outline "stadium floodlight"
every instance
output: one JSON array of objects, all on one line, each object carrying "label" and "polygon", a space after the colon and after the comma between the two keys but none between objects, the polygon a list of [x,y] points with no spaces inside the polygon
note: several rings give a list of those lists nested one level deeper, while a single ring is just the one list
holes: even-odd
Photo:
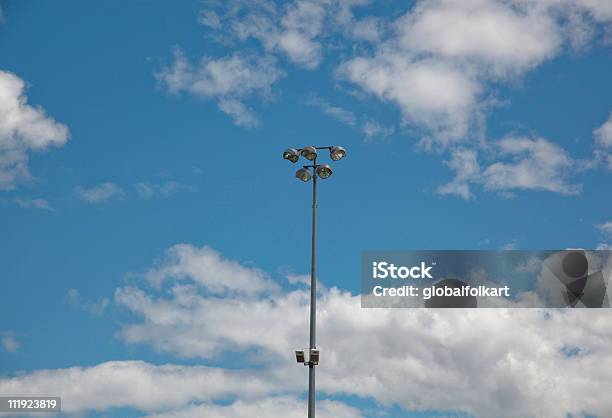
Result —
[{"label": "stadium floodlight", "polygon": [[290,161],[290,162],[295,163],[299,160],[299,153],[296,149],[290,148],[289,148],[285,150],[283,154],[283,158]]},{"label": "stadium floodlight", "polygon": [[346,151],[343,147],[339,146],[332,146],[330,150],[330,156],[333,161],[337,161],[345,157],[346,155]]},{"label": "stadium floodlight", "polygon": [[[339,146],[308,146],[300,148],[289,148],[284,151],[283,158],[294,163],[302,156],[313,163],[309,165],[305,165],[295,173],[296,178],[304,182],[312,181],[313,186],[312,197],[311,250],[310,298],[310,322],[309,327],[310,340],[308,349],[295,351],[296,361],[309,367],[308,388],[308,418],[315,418],[315,368],[319,363],[319,351],[316,347],[316,298],[317,294],[316,263],[316,229],[317,207],[317,188],[318,178],[325,179],[331,177],[333,170],[329,164],[317,164],[318,150],[329,150],[331,160],[338,161],[346,156],[346,150]],[[308,361],[306,361],[306,351],[308,351]]]},{"label": "stadium floodlight", "polygon": [[319,363],[319,349],[311,349],[310,352],[310,356],[309,361],[314,365],[318,365]]},{"label": "stadium floodlight", "polygon": [[299,169],[296,173],[296,178],[297,178],[305,182],[308,182],[311,178],[311,173],[309,169],[304,167],[304,168]]},{"label": "stadium floodlight", "polygon": [[315,147],[311,146],[306,146],[308,147],[304,147],[301,151],[301,155],[305,157],[307,159],[311,161],[315,160],[317,157],[317,151]]},{"label": "stadium floodlight", "polygon": [[327,179],[328,178],[332,175],[333,171],[331,168],[331,166],[327,164],[322,164],[324,165],[319,165],[316,170],[318,176],[323,179]]}]

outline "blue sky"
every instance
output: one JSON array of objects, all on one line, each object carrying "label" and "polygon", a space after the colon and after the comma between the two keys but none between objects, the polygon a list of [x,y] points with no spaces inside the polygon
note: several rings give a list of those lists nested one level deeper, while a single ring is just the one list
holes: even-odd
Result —
[{"label": "blue sky", "polygon": [[[356,309],[361,251],[385,249],[500,249],[606,248],[612,238],[610,179],[612,164],[611,8],[607,0],[494,0],[394,2],[319,0],[231,2],[73,1],[45,2],[2,0],[0,34],[0,275],[5,292],[0,295],[0,387],[26,388],[27,379],[41,379],[39,387],[85,387],[110,360],[129,369],[124,380],[137,384],[142,368],[182,365],[178,375],[200,372],[200,364],[225,374],[265,369],[269,390],[237,390],[230,375],[224,392],[208,396],[205,389],[156,403],[131,394],[116,402],[94,392],[84,397],[98,408],[74,401],[68,412],[107,416],[190,416],[189,403],[200,405],[205,416],[235,416],[263,405],[281,416],[302,405],[306,375],[289,363],[291,350],[305,343],[306,289],[299,282],[309,266],[309,187],[293,178],[296,167],[280,158],[285,147],[338,144],[348,148],[347,158],[334,164],[334,175],[320,185],[319,273],[324,285],[322,309],[343,311],[321,332],[331,355],[345,348],[331,340],[339,328],[347,341],[361,341],[370,321],[379,321],[380,343],[371,347],[380,358],[390,356],[384,344],[403,346],[392,338],[394,323],[428,323],[422,312],[373,313]],[[433,354],[407,347],[410,356],[364,373],[353,372],[342,382],[322,377],[321,397],[335,401],[321,406],[323,416],[376,416],[381,411],[392,416],[501,416],[502,399],[510,399],[525,416],[604,415],[612,406],[603,397],[587,404],[558,402],[567,395],[553,390],[536,409],[529,394],[512,390],[512,381],[491,373],[492,386],[474,387],[501,396],[489,405],[461,392],[438,400],[426,391],[458,389],[449,382],[481,376],[475,360],[463,367],[463,343],[444,343],[443,327],[465,327],[442,315],[430,332],[414,336]],[[592,313],[561,315],[552,322],[523,311],[528,330],[515,329],[516,320],[494,312],[476,337],[502,342],[496,331],[505,326],[517,333],[514,346],[483,351],[489,370],[511,358],[535,361],[550,380],[562,379],[588,360],[527,354],[536,345],[556,350],[576,343],[587,347],[602,362],[612,361],[600,342],[612,338],[612,329]],[[296,331],[281,325],[268,343],[240,337],[241,317],[227,323],[208,302],[219,299],[245,307],[272,300],[268,321],[295,318]],[[393,386],[447,360],[448,375],[407,384],[410,396]],[[250,291],[236,290],[242,276],[261,287]],[[228,335],[201,323],[212,321],[237,332]],[[62,376],[71,367],[83,368],[73,382]],[[598,327],[578,331],[587,314]],[[368,376],[377,378],[379,390],[367,386]],[[328,373],[339,379],[342,361]],[[516,382],[528,372],[516,365]],[[175,341],[211,341],[200,346]],[[52,370],[46,378],[37,374],[40,369]],[[165,277],[157,289],[152,277]],[[255,352],[268,359],[250,359]],[[271,357],[284,366],[272,367]],[[282,381],[296,378],[287,388]]]}]

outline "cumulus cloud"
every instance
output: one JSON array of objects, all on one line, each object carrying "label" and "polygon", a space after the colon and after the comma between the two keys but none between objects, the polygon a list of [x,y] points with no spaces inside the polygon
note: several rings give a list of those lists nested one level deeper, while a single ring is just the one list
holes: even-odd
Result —
[{"label": "cumulus cloud", "polygon": [[251,372],[226,370],[201,366],[162,365],[158,366],[140,361],[110,361],[91,367],[74,367],[62,369],[40,370],[14,377],[0,378],[0,393],[7,394],[38,396],[42,393],[62,397],[62,409],[66,414],[88,410],[104,410],[120,407],[132,407],[146,411],[152,411],[184,407],[192,401],[209,402],[231,396],[239,396],[244,399],[262,396],[277,388],[264,379]]},{"label": "cumulus cloud", "polygon": [[[93,410],[103,411],[113,408],[130,407],[149,412],[148,418],[185,418],[207,416],[234,418],[261,416],[272,418],[301,417],[306,409],[306,403],[293,395],[282,395],[286,391],[282,383],[269,375],[268,371],[242,370],[227,370],[202,366],[156,365],[139,361],[112,361],[89,367],[74,367],[63,369],[41,370],[11,378],[0,378],[0,391],[4,394],[18,394],[22,396],[38,396],[43,393],[62,397],[62,410],[66,413],[80,413]],[[317,409],[318,416],[333,418],[358,418],[362,415],[355,409],[340,402],[323,400],[318,402]],[[231,402],[221,402],[229,398],[239,399]]]},{"label": "cumulus cloud", "polygon": [[[217,34],[213,39],[221,39],[227,43],[234,40],[245,41],[252,39],[258,41],[266,53],[279,55],[286,58],[297,66],[312,70],[319,66],[324,54],[324,42],[331,33],[343,30],[352,31],[353,27],[347,23],[354,21],[350,8],[369,2],[362,0],[298,0],[281,3],[265,0],[246,2],[232,0],[218,4],[220,10],[214,10],[211,5],[200,14],[200,22]],[[374,29],[372,22],[364,21],[354,31],[355,38],[372,38]]]},{"label": "cumulus cloud", "polygon": [[466,0],[459,2],[448,0],[421,1],[414,10],[398,22],[400,42],[408,51],[431,54],[455,61],[466,66],[478,66],[480,71],[498,77],[519,74],[539,64],[545,59],[554,55],[559,48],[562,40],[556,22],[552,16],[527,8],[519,9],[506,2],[486,0]]},{"label": "cumulus cloud", "polygon": [[[255,417],[278,418],[302,418],[307,408],[306,402],[292,397],[284,396],[286,397],[272,397],[252,402],[237,401],[229,405],[222,405],[206,404],[197,406],[193,406],[180,410],[151,415],[146,418],[194,418],[207,417],[230,418],[250,418]],[[317,416],[325,418],[357,418],[362,417],[358,410],[336,401],[323,400],[317,403]]]},{"label": "cumulus cloud", "polygon": [[[480,417],[533,417],[584,414],[605,415],[612,405],[605,391],[606,384],[593,385],[592,382],[612,382],[612,357],[607,349],[612,339],[612,326],[601,313],[593,311],[495,310],[465,311],[434,311],[423,309],[368,310],[360,308],[360,297],[332,287],[321,292],[318,304],[319,343],[322,351],[318,388],[325,394],[350,394],[373,399],[385,405],[396,403],[408,410],[421,409],[458,410]],[[201,272],[196,277],[182,276],[164,290],[151,292],[133,287],[119,289],[116,298],[117,303],[142,318],[142,322],[125,326],[122,335],[130,343],[148,343],[161,350],[189,357],[212,358],[228,351],[238,352],[248,356],[247,362],[270,374],[267,381],[285,383],[288,391],[300,391],[300,375],[292,357],[293,350],[307,339],[308,289],[300,289],[262,294],[229,293],[224,297],[212,296],[198,290]],[[567,356],[568,350],[577,348],[581,355]],[[369,361],[363,362],[364,352]]]},{"label": "cumulus cloud", "polygon": [[[426,130],[439,145],[446,146],[450,143],[468,140],[472,129],[478,130],[482,111],[488,107],[489,98],[486,93],[491,86],[519,78],[545,61],[558,56],[567,42],[586,43],[595,16],[607,22],[607,6],[595,1],[545,0],[467,0],[463,1],[441,0],[421,0],[414,7],[392,23],[387,35],[374,44],[373,53],[362,53],[347,59],[340,67],[339,75],[382,100],[391,102],[399,107],[405,120]],[[567,40],[567,33],[574,33],[576,38]],[[585,18],[586,13],[593,18]]]},{"label": "cumulus cloud", "polygon": [[176,51],[174,62],[156,74],[157,79],[172,93],[187,92],[196,96],[216,100],[220,110],[229,115],[237,125],[247,128],[256,127],[261,123],[254,111],[245,104],[245,100],[251,97],[258,96],[265,99],[271,96],[273,84],[284,76],[284,72],[277,68],[275,59],[268,57],[258,57],[236,54],[216,59],[208,57],[204,57],[194,66],[181,51]]},{"label": "cumulus cloud", "polygon": [[[298,66],[314,69],[320,65],[328,48],[340,51],[340,62],[334,63],[336,78],[349,85],[355,97],[373,97],[396,106],[400,110],[401,122],[419,135],[422,149],[445,155],[449,164],[467,149],[489,153],[486,137],[486,112],[501,102],[495,92],[499,86],[520,81],[524,75],[571,48],[580,48],[588,44],[604,28],[611,31],[612,15],[610,4],[604,0],[419,0],[401,14],[391,18],[372,16],[365,12],[354,16],[353,9],[369,4],[369,0],[296,0],[288,2],[265,0],[246,2],[235,0],[226,2],[209,2],[199,19],[213,38],[227,46],[252,50],[254,45],[246,41],[256,40],[265,56],[285,57]],[[532,159],[510,162],[504,161],[489,169],[485,190],[494,190],[508,196],[506,189],[548,190],[566,194],[576,193],[579,189],[559,177],[556,167],[547,166],[538,158],[539,152],[533,147],[527,153],[547,170],[539,180],[535,172],[523,173]],[[351,108],[327,103],[317,103],[323,112],[365,134],[366,141],[391,135],[395,129],[369,119],[362,121]],[[244,126],[256,126],[256,115],[242,100],[225,98],[219,102],[220,107]],[[462,174],[456,179],[438,188],[438,192],[458,194],[463,197],[473,197]],[[598,152],[612,166],[612,156],[599,145]],[[597,135],[599,143],[605,143],[604,127]],[[495,154],[508,158],[513,156],[498,149]],[[504,173],[511,175],[508,181],[498,176]]]},{"label": "cumulus cloud", "polygon": [[417,60],[407,55],[396,52],[394,47],[380,51],[375,57],[359,57],[349,60],[340,67],[339,74],[382,100],[391,102],[399,106],[406,121],[423,126],[435,134],[436,138],[443,142],[460,140],[467,134],[476,104],[480,88],[471,75],[461,71],[453,65],[435,59]]},{"label": "cumulus cloud", "polygon": [[565,150],[553,143],[542,138],[512,137],[507,137],[494,143],[491,150],[496,161],[482,168],[476,150],[459,148],[451,152],[452,158],[445,164],[455,172],[455,176],[451,182],[441,186],[436,190],[441,194],[454,194],[468,200],[473,197],[469,184],[479,184],[488,190],[504,193],[520,190],[540,190],[569,195],[578,194],[581,190],[580,185],[568,183],[567,178],[573,169],[576,163]]},{"label": "cumulus cloud", "polygon": [[69,134],[68,128],[64,125],[47,116],[43,108],[29,105],[25,92],[26,83],[13,73],[0,70],[0,190],[13,190],[20,181],[31,177],[28,167],[29,152],[39,152],[52,147],[61,147],[67,142]]},{"label": "cumulus cloud", "polygon": [[95,204],[104,202],[114,198],[119,198],[125,195],[125,191],[117,185],[111,182],[105,182],[89,188],[77,187],[76,192],[77,196],[82,200],[88,203]]},{"label": "cumulus cloud", "polygon": [[[320,291],[318,304],[319,346],[321,354],[317,385],[320,396],[348,395],[371,399],[384,406],[395,404],[406,410],[456,411],[482,418],[501,418],[582,415],[606,416],[612,405],[606,389],[612,382],[612,323],[598,310],[536,310],[532,309],[458,310],[398,309],[361,309],[359,296],[332,287]],[[214,294],[202,287],[202,278],[224,271],[226,282],[239,287],[232,275],[248,274],[251,280],[264,285],[269,280],[251,268],[229,260],[231,267],[221,267],[204,257],[196,260],[191,268],[166,279],[168,285],[160,288],[143,285],[117,289],[116,304],[135,314],[135,322],[124,325],[121,335],[129,343],[147,343],[159,350],[181,356],[207,360],[231,352],[239,354],[231,369],[200,366],[154,365],[135,361],[109,362],[92,367],[37,371],[0,379],[1,394],[60,394],[66,412],[129,406],[145,411],[155,411],[157,417],[226,416],[230,417],[257,416],[263,410],[269,411],[266,416],[293,416],[292,409],[304,414],[304,401],[297,401],[307,388],[305,368],[296,365],[292,350],[307,342],[309,291],[301,285],[282,291],[260,292],[226,291]],[[358,417],[360,412],[340,403],[319,402],[322,416]]]},{"label": "cumulus cloud", "polygon": [[575,164],[567,152],[560,147],[542,138],[533,139],[508,137],[496,143],[501,156],[507,156],[511,158],[512,162],[497,162],[486,168],[483,172],[485,187],[492,190],[507,190],[511,189],[542,190],[564,194],[575,194],[580,192],[580,186],[569,184],[565,181],[566,172]]},{"label": "cumulus cloud", "polygon": [[265,272],[256,268],[247,268],[234,261],[225,258],[213,248],[207,246],[200,248],[187,244],[177,244],[169,249],[157,266],[149,270],[146,275],[147,281],[158,288],[166,281],[172,281],[183,278],[191,280],[195,279],[197,284],[216,294],[223,294],[230,291],[245,294],[255,294],[265,292],[273,292],[278,290],[276,285]]}]

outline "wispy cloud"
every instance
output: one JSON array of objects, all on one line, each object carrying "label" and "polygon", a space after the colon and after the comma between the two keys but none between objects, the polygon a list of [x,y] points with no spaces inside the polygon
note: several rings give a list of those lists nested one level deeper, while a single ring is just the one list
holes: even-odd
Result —
[{"label": "wispy cloud", "polygon": [[364,134],[366,141],[371,142],[385,138],[394,133],[395,129],[389,126],[385,126],[377,122],[369,120],[360,121],[360,118],[352,111],[340,106],[331,103],[325,99],[317,96],[313,96],[304,102],[308,105],[319,108],[323,113],[352,128]]},{"label": "wispy cloud", "polygon": [[46,199],[38,198],[26,198],[16,197],[14,200],[15,204],[22,208],[33,209],[37,209],[51,211],[55,210],[51,205]]},{"label": "wispy cloud", "polygon": [[355,114],[351,111],[339,106],[333,105],[327,101],[319,97],[314,96],[307,100],[306,104],[316,107],[320,109],[326,114],[346,125],[353,127],[355,127],[357,123],[357,118]]},{"label": "wispy cloud", "polygon": [[171,180],[160,183],[144,182],[138,182],[134,186],[139,197],[144,198],[167,197],[178,192],[182,190],[190,190],[193,188],[191,187]]},{"label": "wispy cloud", "polygon": [[5,351],[12,353],[17,352],[20,346],[19,342],[18,341],[15,336],[11,333],[0,333],[0,340]]},{"label": "wispy cloud", "polygon": [[245,102],[248,98],[257,97],[268,100],[271,96],[272,88],[274,83],[284,76],[284,72],[279,69],[274,58],[265,56],[261,57],[237,53],[217,59],[204,57],[195,65],[191,63],[182,51],[176,50],[173,64],[157,72],[156,76],[160,83],[171,93],[187,92],[195,96],[217,100],[219,109],[230,116],[237,125],[247,128],[253,128],[259,126],[260,122],[254,110],[247,106]]},{"label": "wispy cloud", "polygon": [[597,162],[603,161],[607,165],[608,169],[612,170],[612,112],[607,121],[594,131],[595,141],[595,154]]},{"label": "wispy cloud", "polygon": [[124,197],[125,191],[121,187],[111,182],[105,182],[89,188],[77,187],[76,193],[79,198],[84,201],[92,204],[101,203],[116,198]]},{"label": "wispy cloud", "polygon": [[600,232],[608,238],[612,239],[612,220],[607,222],[596,225]]},{"label": "wispy cloud", "polygon": [[80,309],[87,311],[96,315],[100,315],[105,312],[109,305],[109,298],[101,298],[96,301],[87,300],[82,297],[80,293],[77,289],[72,288],[67,291],[66,297],[67,301],[72,305]]}]

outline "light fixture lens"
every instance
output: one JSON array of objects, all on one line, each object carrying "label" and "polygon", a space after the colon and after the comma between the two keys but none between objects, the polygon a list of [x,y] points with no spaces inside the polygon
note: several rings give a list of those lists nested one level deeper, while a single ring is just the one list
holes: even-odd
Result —
[{"label": "light fixture lens", "polygon": [[319,363],[320,357],[319,350],[317,349],[311,349],[310,352],[310,359],[309,357],[310,362],[316,365],[320,364]]},{"label": "light fixture lens", "polygon": [[313,161],[317,156],[317,152],[316,148],[311,146],[306,146],[308,147],[304,147],[301,151],[302,156],[311,161]]},{"label": "light fixture lens", "polygon": [[346,155],[346,151],[343,147],[339,146],[335,146],[330,149],[330,156],[333,161],[337,161],[345,157]]},{"label": "light fixture lens", "polygon": [[309,169],[305,168],[300,168],[296,173],[296,178],[297,178],[305,182],[308,182],[311,178],[311,174]]},{"label": "light fixture lens", "polygon": [[292,148],[289,148],[285,150],[283,154],[283,158],[292,162],[292,163],[296,163],[297,162],[299,158],[299,154],[297,150]]},{"label": "light fixture lens", "polygon": [[320,178],[325,179],[331,176],[333,172],[331,168],[328,164],[324,164],[317,167],[317,174]]}]

